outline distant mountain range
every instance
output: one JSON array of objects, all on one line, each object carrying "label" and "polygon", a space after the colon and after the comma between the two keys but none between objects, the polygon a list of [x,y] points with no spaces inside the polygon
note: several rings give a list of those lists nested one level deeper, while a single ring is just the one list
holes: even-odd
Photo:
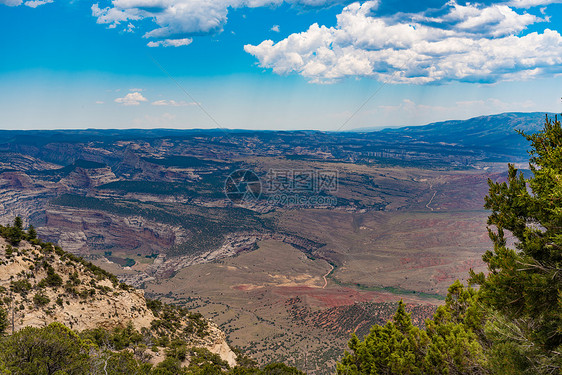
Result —
[{"label": "distant mountain range", "polygon": [[[553,113],[534,112],[530,113],[507,113],[477,117],[466,120],[456,120],[433,123],[428,125],[386,129],[363,128],[345,132],[327,132],[306,130],[288,131],[207,129],[88,129],[62,130],[0,130],[0,152],[20,152],[64,165],[71,164],[79,158],[86,159],[86,153],[76,154],[77,145],[95,141],[100,145],[121,141],[126,142],[144,140],[150,142],[160,139],[182,139],[197,143],[210,142],[222,150],[218,153],[267,155],[271,154],[273,145],[287,145],[272,153],[291,157],[296,147],[300,148],[299,157],[323,154],[335,158],[355,161],[365,158],[375,158],[407,160],[424,160],[431,164],[450,156],[462,164],[471,164],[474,160],[503,161],[527,159],[528,142],[516,130],[532,133],[540,129],[545,121],[545,116],[556,117]],[[65,143],[66,151],[60,153],[46,152],[46,148],[58,147]]]},{"label": "distant mountain range", "polygon": [[379,130],[381,129],[363,128],[353,130],[361,133],[368,132],[370,137],[395,139],[407,137],[414,141],[432,143],[443,143],[453,145],[459,145],[471,149],[492,149],[496,152],[501,152],[510,155],[525,156],[528,143],[516,130],[520,130],[526,133],[532,133],[541,129],[545,122],[545,115],[554,120],[555,113],[534,112],[530,113],[511,112],[494,115],[476,117],[466,120],[453,120],[433,123],[422,126],[413,126]]}]

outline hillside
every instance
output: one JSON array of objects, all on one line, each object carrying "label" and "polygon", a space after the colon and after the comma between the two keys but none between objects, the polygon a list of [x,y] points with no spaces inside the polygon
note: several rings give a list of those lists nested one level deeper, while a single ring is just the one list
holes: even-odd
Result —
[{"label": "hillside", "polygon": [[[542,112],[524,113],[511,112],[494,115],[476,117],[465,120],[455,120],[439,122],[421,126],[412,126],[393,129],[386,129],[372,133],[371,136],[376,138],[381,136],[402,137],[408,137],[412,142],[441,143],[460,146],[469,149],[482,149],[492,153],[503,153],[523,158],[527,157],[526,150],[528,146],[528,142],[515,131],[519,130],[528,133],[532,133],[542,128],[546,114]],[[548,113],[549,118],[555,118],[555,113]],[[361,132],[365,129],[356,129]]]},{"label": "hillside", "polygon": [[179,339],[188,347],[204,348],[218,355],[231,366],[236,366],[236,355],[226,342],[224,333],[213,323],[196,314],[155,301],[146,300],[143,292],[119,282],[115,276],[49,243],[42,242],[23,232],[20,242],[13,235],[14,227],[0,227],[0,232],[9,237],[0,237],[0,307],[8,312],[8,332],[13,333],[28,327],[45,327],[54,322],[61,323],[77,332],[102,329],[108,332],[127,328],[141,332],[150,349],[145,355],[154,365],[164,359],[162,352],[170,340]]}]

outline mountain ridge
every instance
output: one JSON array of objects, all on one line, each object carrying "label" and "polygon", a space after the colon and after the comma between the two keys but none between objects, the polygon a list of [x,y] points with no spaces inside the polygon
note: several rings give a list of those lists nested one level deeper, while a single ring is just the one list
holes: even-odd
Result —
[{"label": "mountain ridge", "polygon": [[553,112],[541,112],[538,111],[534,112],[502,112],[497,114],[476,116],[461,120],[457,119],[438,121],[417,125],[402,125],[390,127],[363,127],[351,129],[350,132],[361,132],[365,133],[386,132],[390,132],[400,130],[424,129],[445,125],[447,126],[460,124],[485,119],[508,117],[528,117],[535,118],[538,116],[544,122],[545,115],[552,117],[556,116],[557,114]]},{"label": "mountain ridge", "polygon": [[529,133],[535,132],[542,128],[546,116],[554,118],[556,113],[532,112],[506,112],[501,114],[479,116],[464,120],[451,120],[431,123],[426,125],[379,129],[370,131],[369,128],[355,129],[356,132],[365,134],[368,138],[379,137],[396,137],[409,138],[411,142],[419,142],[438,143],[446,145],[459,145],[467,148],[500,151],[518,156],[526,156],[526,152],[522,151],[527,149],[528,145],[526,140],[516,132],[521,131]]}]

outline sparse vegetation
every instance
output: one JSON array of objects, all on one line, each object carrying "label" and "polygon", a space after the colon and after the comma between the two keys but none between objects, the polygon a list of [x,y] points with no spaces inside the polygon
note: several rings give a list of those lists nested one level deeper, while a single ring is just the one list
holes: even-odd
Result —
[{"label": "sparse vegetation", "polygon": [[38,306],[43,306],[47,305],[50,301],[50,299],[45,295],[41,293],[36,293],[33,298],[33,302]]},{"label": "sparse vegetation", "polygon": [[212,207],[208,208],[204,207],[194,209],[159,203],[143,203],[136,201],[119,201],[112,199],[104,199],[65,194],[53,200],[53,204],[70,207],[100,210],[119,215],[141,216],[146,219],[175,226],[183,227],[191,233],[190,238],[187,242],[175,246],[168,250],[168,254],[173,256],[199,253],[220,246],[227,234],[246,231],[261,231],[274,228],[271,220],[261,217],[253,211],[244,208],[234,207],[228,209]]},{"label": "sparse vegetation", "polygon": [[28,291],[32,290],[32,286],[30,283],[27,279],[22,279],[15,281],[11,281],[10,285],[10,289],[15,293],[21,294],[22,295],[26,295]]},{"label": "sparse vegetation", "polygon": [[[261,369],[253,365],[249,367],[239,366],[232,368],[216,354],[211,353],[206,349],[193,347],[188,349],[185,342],[180,340],[172,340],[165,349],[166,357],[164,361],[155,366],[147,362],[151,356],[142,341],[151,339],[139,333],[130,326],[109,332],[102,329],[85,331],[78,334],[59,323],[53,323],[43,328],[35,328],[27,327],[18,332],[0,339],[0,365],[4,363],[6,374],[60,374],[64,373],[80,375],[104,373],[104,369],[110,374],[121,374],[125,373],[153,375],[176,375],[180,374],[193,375],[238,375],[245,374],[268,375],[300,375],[304,374],[296,369],[282,364],[270,364]],[[190,360],[187,367],[182,364],[186,360]]]},{"label": "sparse vegetation", "polygon": [[62,285],[63,281],[60,275],[57,274],[52,266],[48,265],[47,266],[47,277],[40,281],[38,285],[40,288],[43,287],[47,286],[52,287],[58,287]]}]

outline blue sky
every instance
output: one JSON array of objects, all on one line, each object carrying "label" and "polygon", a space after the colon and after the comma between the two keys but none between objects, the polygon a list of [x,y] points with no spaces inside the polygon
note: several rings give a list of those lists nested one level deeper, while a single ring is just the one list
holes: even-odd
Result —
[{"label": "blue sky", "polygon": [[0,129],[107,128],[217,128],[350,130],[354,128],[411,125],[511,111],[562,112],[562,0],[524,0],[472,2],[432,0],[428,1],[386,0],[356,2],[339,0],[118,0],[94,2],[78,0],[0,0],[1,55],[0,64]]}]

